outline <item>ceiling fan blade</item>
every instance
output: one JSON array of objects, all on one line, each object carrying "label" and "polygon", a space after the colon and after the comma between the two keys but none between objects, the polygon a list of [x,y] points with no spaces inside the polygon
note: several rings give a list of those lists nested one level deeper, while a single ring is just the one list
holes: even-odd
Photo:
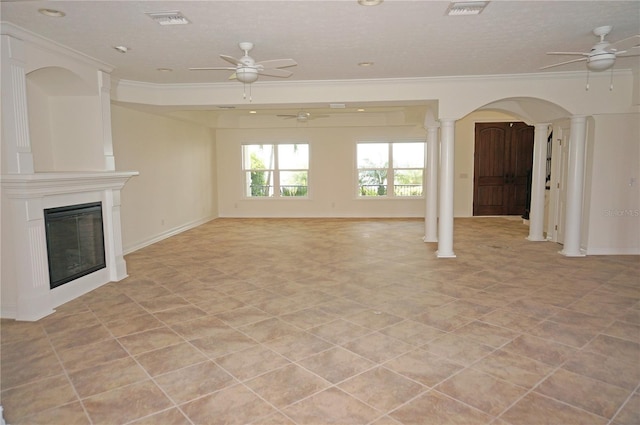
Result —
[{"label": "ceiling fan blade", "polygon": [[195,71],[199,71],[218,70],[236,70],[236,68],[228,67],[192,67],[194,68],[189,68],[189,70]]},{"label": "ceiling fan blade", "polygon": [[547,52],[547,54],[552,55],[573,55],[588,56],[589,54],[590,53],[578,52]]},{"label": "ceiling fan blade", "polygon": [[640,56],[640,53],[636,54],[626,55],[620,55],[618,56],[617,54],[617,58],[623,58],[636,57]]},{"label": "ceiling fan blade", "polygon": [[262,70],[258,69],[258,74],[267,76],[280,77],[285,78],[289,77],[294,74],[293,73],[289,71],[280,69],[266,69]]},{"label": "ceiling fan blade", "polygon": [[290,119],[297,118],[297,115],[284,114],[280,114],[275,116],[280,117],[286,119]]},{"label": "ceiling fan blade", "polygon": [[277,59],[273,60],[267,60],[258,62],[254,65],[262,66],[266,69],[271,68],[282,68],[289,67],[298,65],[296,61],[292,59]]},{"label": "ceiling fan blade", "polygon": [[586,61],[587,60],[586,56],[585,58],[581,58],[563,62],[558,63],[554,64],[539,68],[541,70],[542,70],[563,65],[576,62],[582,61]]},{"label": "ceiling fan blade", "polygon": [[311,115],[307,118],[309,119],[326,118],[331,116],[329,115]]},{"label": "ceiling fan blade", "polygon": [[610,43],[609,47],[618,50],[623,49],[627,49],[640,47],[640,34],[636,35],[614,42]]},{"label": "ceiling fan blade", "polygon": [[230,56],[226,55],[220,55],[221,58],[226,61],[235,65],[242,65],[242,63],[240,60]]}]

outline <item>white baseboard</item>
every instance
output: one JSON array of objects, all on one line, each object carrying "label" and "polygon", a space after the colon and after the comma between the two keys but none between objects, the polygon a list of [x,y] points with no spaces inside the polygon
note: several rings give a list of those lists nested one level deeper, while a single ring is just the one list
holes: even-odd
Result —
[{"label": "white baseboard", "polygon": [[208,217],[203,219],[192,222],[186,224],[169,230],[151,238],[138,243],[132,246],[124,247],[123,248],[124,255],[126,255],[153,244],[163,240],[199,226],[208,222],[216,219],[216,217]]}]

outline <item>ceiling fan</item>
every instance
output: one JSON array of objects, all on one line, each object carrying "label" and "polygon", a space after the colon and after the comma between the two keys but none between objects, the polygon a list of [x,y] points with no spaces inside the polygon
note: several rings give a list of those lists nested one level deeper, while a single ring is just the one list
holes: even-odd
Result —
[{"label": "ceiling fan", "polygon": [[220,55],[220,57],[235,66],[231,67],[203,67],[189,68],[189,70],[197,71],[218,70],[230,70],[235,72],[228,79],[236,79],[241,82],[247,84],[255,82],[260,75],[285,78],[290,77],[293,73],[287,70],[280,69],[298,65],[293,59],[279,59],[256,62],[253,58],[249,56],[249,51],[253,49],[254,45],[250,42],[240,42],[239,45],[244,54],[240,59],[225,55]]},{"label": "ceiling fan", "polygon": [[311,120],[319,118],[325,118],[330,116],[328,115],[313,115],[310,113],[305,111],[301,111],[296,114],[280,114],[275,116],[280,117],[286,119],[294,119],[294,118],[299,122],[306,122],[309,120]]},{"label": "ceiling fan", "polygon": [[[594,29],[593,32],[594,36],[600,37],[600,41],[593,46],[589,52],[548,52],[549,55],[578,55],[583,57],[550,65],[540,68],[542,70],[567,64],[582,61],[586,61],[586,65],[588,70],[597,72],[607,70],[613,67],[617,57],[629,57],[640,56],[640,53],[636,54],[625,54],[631,49],[640,47],[640,35],[636,35],[610,44],[605,38],[612,30],[612,26],[602,26]],[[620,50],[625,48],[629,50]]]}]

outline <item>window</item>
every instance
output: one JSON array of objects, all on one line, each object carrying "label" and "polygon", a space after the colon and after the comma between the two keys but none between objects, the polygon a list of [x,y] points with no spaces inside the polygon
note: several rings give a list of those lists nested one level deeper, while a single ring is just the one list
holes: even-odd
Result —
[{"label": "window", "polygon": [[423,193],[424,151],[424,142],[391,142],[387,143],[373,142],[357,143],[358,195],[362,197],[420,197]]},{"label": "window", "polygon": [[245,196],[250,197],[306,197],[308,192],[309,144],[264,144],[262,145],[243,145],[243,169],[245,176]]}]

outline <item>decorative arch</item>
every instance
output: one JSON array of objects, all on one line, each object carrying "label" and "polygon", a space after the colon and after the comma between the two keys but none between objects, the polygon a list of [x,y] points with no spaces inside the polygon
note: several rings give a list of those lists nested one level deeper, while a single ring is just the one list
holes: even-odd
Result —
[{"label": "decorative arch", "polygon": [[572,113],[561,106],[543,99],[528,97],[514,97],[496,100],[479,107],[469,113],[481,110],[490,110],[502,112],[513,115],[530,125],[543,122],[552,122],[561,119],[571,117]]},{"label": "decorative arch", "polygon": [[26,76],[27,82],[35,84],[38,87],[46,94],[50,96],[88,96],[97,95],[97,87],[93,87],[79,75],[68,69],[56,66],[51,66],[40,68],[30,72]]}]

